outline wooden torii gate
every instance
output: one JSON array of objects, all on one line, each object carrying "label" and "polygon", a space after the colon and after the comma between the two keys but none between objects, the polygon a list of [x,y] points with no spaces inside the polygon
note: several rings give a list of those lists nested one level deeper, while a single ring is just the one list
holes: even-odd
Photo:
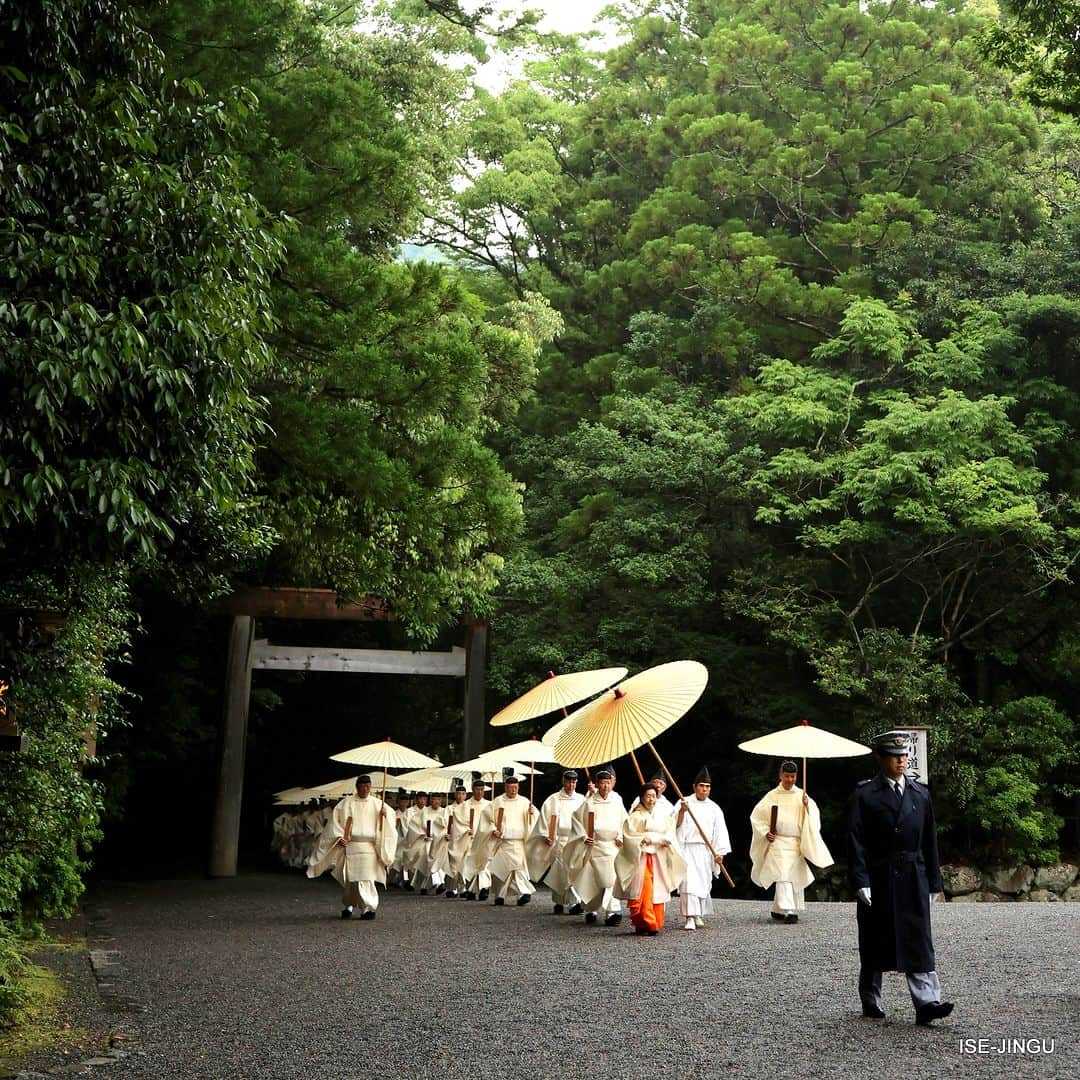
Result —
[{"label": "wooden torii gate", "polygon": [[482,753],[484,738],[484,704],[488,627],[484,620],[466,622],[466,645],[447,652],[415,652],[375,649],[310,648],[302,646],[275,646],[254,636],[256,618],[369,621],[388,621],[395,618],[385,602],[372,597],[341,604],[334,590],[256,587],[237,591],[216,605],[218,610],[233,617],[227,662],[219,777],[212,831],[209,874],[214,877],[236,876],[251,679],[253,669],[302,670],[448,676],[464,678],[464,758]]}]

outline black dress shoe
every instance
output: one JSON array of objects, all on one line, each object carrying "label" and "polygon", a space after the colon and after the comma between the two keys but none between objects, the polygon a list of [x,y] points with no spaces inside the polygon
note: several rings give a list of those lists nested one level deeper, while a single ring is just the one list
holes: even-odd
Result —
[{"label": "black dress shoe", "polygon": [[872,1003],[863,1002],[862,1007],[862,1013],[863,1017],[873,1019],[883,1019],[886,1013],[878,1006]]},{"label": "black dress shoe", "polygon": [[784,916],[784,920],[785,924],[794,924],[798,923],[798,915],[793,913],[789,913]]},{"label": "black dress shoe", "polygon": [[462,898],[468,901],[475,900],[475,894],[470,891],[466,891],[462,893]]},{"label": "black dress shoe", "polygon": [[455,890],[447,890],[445,894],[446,898],[455,898],[459,895]]},{"label": "black dress shoe", "polygon": [[571,906],[568,910],[568,914],[573,915],[577,915],[582,914],[584,909],[583,904],[579,902]]},{"label": "black dress shoe", "polygon": [[405,891],[414,892],[415,890],[414,886],[410,883],[406,883],[401,886]]},{"label": "black dress shoe", "polygon": [[622,915],[618,913],[611,913],[605,920],[604,925],[610,927],[619,925],[622,919]]},{"label": "black dress shoe", "polygon": [[916,1012],[916,1023],[920,1025],[929,1025],[933,1020],[945,1018],[951,1014],[954,1008],[954,1004],[950,1002],[939,1002],[917,1007]]},{"label": "black dress shoe", "polygon": [[496,897],[494,901],[494,906],[505,906],[505,899],[502,897]]},{"label": "black dress shoe", "polygon": [[531,896],[530,894],[524,894],[518,897],[517,906],[525,906],[530,902]]},{"label": "black dress shoe", "polygon": [[423,888],[419,890],[419,894],[422,896],[426,896],[428,892],[428,888]]},{"label": "black dress shoe", "polygon": [[635,935],[640,936],[644,936],[648,932],[646,927],[635,927],[634,931]]},{"label": "black dress shoe", "polygon": [[376,919],[376,913],[373,909],[362,913],[360,917],[362,920],[366,920],[368,921]]},{"label": "black dress shoe", "polygon": [[585,914],[585,923],[591,925],[597,923],[597,913],[590,912]]},{"label": "black dress shoe", "polygon": [[342,909],[340,916],[342,920],[351,918],[353,912],[353,908],[347,906]]},{"label": "black dress shoe", "polygon": [[647,936],[658,936],[659,931],[655,929],[647,929],[646,932]]},{"label": "black dress shoe", "polygon": [[778,922],[785,922],[785,917],[783,913],[771,912],[771,919]]},{"label": "black dress shoe", "polygon": [[442,894],[445,890],[445,884],[440,884],[434,890],[436,895]]},{"label": "black dress shoe", "polygon": [[553,908],[553,913],[557,915],[562,915],[564,912],[564,905],[560,904],[555,904]]},{"label": "black dress shoe", "polygon": [[480,901],[487,901],[489,894],[489,889],[483,888],[478,892],[477,899]]}]

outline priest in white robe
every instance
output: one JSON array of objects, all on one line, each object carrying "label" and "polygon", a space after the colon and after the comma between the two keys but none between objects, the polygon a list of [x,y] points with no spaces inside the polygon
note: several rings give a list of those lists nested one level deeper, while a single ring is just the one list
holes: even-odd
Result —
[{"label": "priest in white robe", "polygon": [[446,809],[446,829],[437,844],[433,859],[434,868],[443,874],[446,885],[446,897],[454,898],[465,892],[466,862],[473,837],[470,830],[466,788],[460,783],[455,785],[451,803]]},{"label": "priest in white robe", "polygon": [[595,924],[601,916],[606,926],[617,926],[623,916],[621,902],[614,894],[616,879],[614,861],[622,842],[622,827],[627,815],[622,799],[614,790],[614,775],[611,769],[604,767],[594,771],[596,791],[587,796],[574,814],[571,837],[566,845],[564,856],[570,883],[583,903],[586,923]]},{"label": "priest in white robe", "polygon": [[750,852],[752,864],[751,880],[762,888],[775,887],[771,913],[772,920],[796,924],[799,912],[804,911],[804,890],[815,879],[807,863],[823,868],[832,865],[833,859],[821,836],[819,808],[797,785],[797,764],[792,761],[784,761],[780,766],[779,783],[758,802],[750,816],[753,835]]},{"label": "priest in white robe", "polygon": [[371,777],[365,774],[357,777],[355,793],[339,801],[309,862],[307,876],[313,878],[330,868],[333,877],[343,886],[342,919],[348,919],[359,906],[362,919],[374,919],[379,903],[376,883],[386,884],[386,869],[393,862],[397,841],[394,811],[371,793]]},{"label": "priest in white robe", "polygon": [[652,783],[644,785],[635,809],[631,811],[623,825],[622,844],[615,859],[616,881],[615,895],[627,900],[631,920],[636,934],[654,936],[663,928],[667,903],[672,891],[685,874],[686,864],[676,846],[675,817],[658,809],[659,794]]},{"label": "priest in white robe", "polygon": [[491,801],[490,808],[485,817],[476,850],[477,860],[486,859],[490,872],[495,906],[503,906],[508,898],[515,898],[518,906],[528,904],[535,889],[530,879],[525,852],[525,843],[537,813],[529,800],[519,793],[519,781],[512,769],[504,772],[504,793]]},{"label": "priest in white robe", "polygon": [[526,846],[526,855],[531,878],[538,882],[546,873],[546,883],[552,894],[555,914],[580,914],[584,909],[581,899],[571,885],[565,858],[565,848],[572,834],[574,814],[586,797],[577,791],[578,773],[573,768],[562,773],[562,787],[543,802]]},{"label": "priest in white robe", "polygon": [[712,781],[707,768],[703,768],[694,780],[694,792],[689,800],[680,800],[676,818],[676,836],[686,864],[685,876],[679,887],[681,912],[684,920],[683,930],[690,931],[704,927],[704,917],[713,911],[711,896],[713,878],[720,875],[723,856],[732,851],[723,811],[710,797]]},{"label": "priest in white robe", "polygon": [[490,816],[491,802],[485,798],[485,785],[483,779],[475,778],[472,785],[472,794],[466,801],[470,846],[464,866],[465,890],[462,894],[463,899],[485,901],[488,897],[491,884],[491,876],[488,867],[488,848],[486,836],[489,829],[484,823]]}]

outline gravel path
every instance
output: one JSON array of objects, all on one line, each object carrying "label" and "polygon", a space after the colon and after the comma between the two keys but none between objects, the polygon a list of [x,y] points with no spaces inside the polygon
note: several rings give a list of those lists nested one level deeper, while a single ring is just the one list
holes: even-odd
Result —
[{"label": "gravel path", "polygon": [[[140,1051],[104,1071],[108,1077],[345,1080],[370,1076],[452,1080],[502,1074],[513,1078],[748,1077],[989,1077],[1072,1077],[1080,1075],[1080,903],[935,904],[935,938],[945,997],[957,1001],[955,1017],[929,1028],[916,1027],[902,975],[886,975],[886,1021],[866,1021],[859,1015],[853,905],[812,903],[797,927],[772,923],[765,902],[720,901],[705,931],[683,932],[675,902],[668,908],[668,928],[656,938],[637,938],[627,928],[586,927],[580,918],[556,917],[543,889],[522,909],[390,892],[373,922],[338,919],[338,890],[328,878],[312,882],[285,873],[245,875],[233,880],[104,884],[91,899],[91,913],[110,928],[120,950],[126,994],[143,1004]],[[1053,1041],[1053,1054],[998,1053],[1001,1038]],[[964,1040],[989,1040],[986,1054],[961,1053]]]}]

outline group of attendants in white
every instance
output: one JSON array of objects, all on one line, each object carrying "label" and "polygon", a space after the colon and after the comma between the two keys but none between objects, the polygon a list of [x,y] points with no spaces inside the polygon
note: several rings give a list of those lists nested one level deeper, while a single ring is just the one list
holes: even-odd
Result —
[{"label": "group of attendants in white", "polygon": [[304,804],[289,808],[277,816],[272,823],[271,850],[281,863],[290,868],[305,869],[317,847],[321,836],[333,814],[333,802],[318,803],[313,800],[310,804]]},{"label": "group of attendants in white", "polygon": [[[656,935],[663,927],[666,904],[677,893],[684,931],[699,930],[712,910],[712,884],[731,848],[723,811],[711,798],[711,780],[705,768],[695,778],[692,797],[671,803],[661,774],[644,785],[628,811],[616,790],[613,769],[604,766],[592,773],[587,794],[579,793],[576,770],[563,772],[561,789],[534,808],[511,771],[504,772],[504,794],[488,801],[483,780],[475,779],[471,793],[459,783],[445,808],[439,796],[399,794],[396,811],[373,794],[370,776],[358,776],[355,791],[334,806],[307,861],[309,878],[329,869],[345,891],[341,918],[375,919],[379,903],[377,883],[458,899],[527,905],[541,880],[550,888],[556,914],[583,915],[587,923],[612,927],[622,922],[624,901],[636,935]],[[859,993],[864,1018],[883,1020],[882,972],[904,971],[919,1025],[950,1016],[954,1004],[942,1001],[930,925],[930,904],[943,889],[932,802],[927,786],[906,775],[909,750],[908,733],[889,730],[870,741],[880,772],[855,789],[847,838],[851,885],[857,897],[860,960]],[[750,816],[752,881],[763,889],[774,887],[770,918],[782,924],[797,923],[812,876],[808,863],[824,868],[834,862],[821,836],[819,807],[799,786],[796,763],[781,763],[778,784],[757,803]],[[309,817],[303,828],[313,830],[321,818]]]},{"label": "group of attendants in white", "polygon": [[[667,784],[661,773],[644,785],[628,810],[615,789],[614,770],[603,766],[592,773],[587,794],[578,791],[579,775],[572,769],[562,772],[562,786],[537,808],[521,793],[519,779],[509,770],[503,775],[504,793],[489,801],[482,778],[474,780],[471,792],[458,783],[445,807],[439,794],[418,793],[412,806],[407,792],[398,792],[396,809],[372,793],[371,777],[358,776],[355,794],[343,798],[333,809],[308,860],[307,876],[314,877],[329,869],[344,889],[342,918],[374,919],[380,902],[376,884],[450,898],[526,906],[542,879],[550,891],[556,914],[583,915],[587,923],[613,927],[622,923],[624,901],[635,933],[654,936],[663,928],[666,904],[676,894],[685,931],[701,929],[712,910],[711,889],[731,846],[723,811],[711,798],[711,780],[706,768],[695,777],[692,795],[673,804],[665,795]],[[796,764],[784,761],[777,786],[752,811],[754,881],[763,887],[776,886],[771,917],[780,922],[797,923],[806,886],[814,879],[806,860],[825,867],[833,861],[821,839],[818,807],[796,785]]]}]

